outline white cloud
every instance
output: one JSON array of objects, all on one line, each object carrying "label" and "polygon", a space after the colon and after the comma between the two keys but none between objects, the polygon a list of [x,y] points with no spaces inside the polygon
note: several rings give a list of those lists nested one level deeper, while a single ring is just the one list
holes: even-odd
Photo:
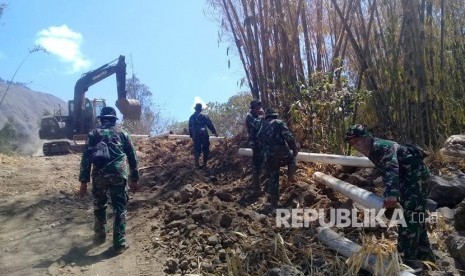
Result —
[{"label": "white cloud", "polygon": [[37,34],[36,44],[40,45],[46,49],[50,53],[59,57],[61,62],[71,64],[72,72],[75,72],[86,69],[90,67],[90,60],[86,59],[81,52],[80,47],[83,40],[82,34],[72,31],[66,24],[59,26],[52,26],[46,29],[40,30]]},{"label": "white cloud", "polygon": [[206,105],[206,104],[199,96],[195,96],[194,98],[194,102],[192,106],[193,109],[197,103],[201,103],[204,109]]}]

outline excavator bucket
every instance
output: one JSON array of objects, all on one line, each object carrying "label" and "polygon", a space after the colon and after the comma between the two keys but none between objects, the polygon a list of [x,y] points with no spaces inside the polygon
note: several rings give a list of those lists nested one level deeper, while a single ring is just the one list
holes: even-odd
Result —
[{"label": "excavator bucket", "polygon": [[127,99],[121,98],[116,101],[116,106],[122,114],[123,115],[123,119],[136,120],[140,120],[141,114],[141,105],[139,101],[134,99]]}]

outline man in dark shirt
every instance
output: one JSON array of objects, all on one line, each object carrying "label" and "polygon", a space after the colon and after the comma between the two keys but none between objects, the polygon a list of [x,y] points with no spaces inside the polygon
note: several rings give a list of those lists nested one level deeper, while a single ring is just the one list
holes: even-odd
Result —
[{"label": "man in dark shirt", "polygon": [[189,121],[189,134],[193,141],[194,145],[194,153],[195,167],[200,169],[199,160],[201,152],[203,153],[203,168],[206,167],[209,156],[210,151],[209,149],[210,145],[209,136],[207,128],[216,136],[218,135],[211,121],[207,115],[201,114],[202,108],[202,104],[198,103],[195,106],[195,112],[190,116]]}]

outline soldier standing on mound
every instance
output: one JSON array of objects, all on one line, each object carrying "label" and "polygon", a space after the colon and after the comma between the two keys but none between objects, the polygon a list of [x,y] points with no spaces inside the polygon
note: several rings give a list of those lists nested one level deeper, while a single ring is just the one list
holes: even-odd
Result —
[{"label": "soldier standing on mound", "polygon": [[269,181],[268,190],[271,207],[276,208],[279,202],[279,171],[281,166],[288,166],[288,182],[295,182],[294,176],[296,168],[296,161],[295,157],[298,153],[298,146],[293,135],[292,134],[284,121],[278,119],[279,114],[272,108],[268,108],[265,112],[265,118],[259,131],[258,135],[264,153],[265,167]]}]

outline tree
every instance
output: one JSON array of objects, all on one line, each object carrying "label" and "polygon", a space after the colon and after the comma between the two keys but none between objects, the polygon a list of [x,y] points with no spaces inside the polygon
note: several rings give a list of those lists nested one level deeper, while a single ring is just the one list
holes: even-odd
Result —
[{"label": "tree", "polygon": [[241,92],[237,94],[230,97],[226,103],[222,103],[212,102],[207,103],[204,113],[208,115],[214,124],[217,131],[219,135],[223,135],[226,137],[231,137],[240,133],[244,130],[245,118],[249,108],[249,104],[252,99],[250,92]]},{"label": "tree", "polygon": [[[252,99],[250,92],[241,92],[230,97],[226,103],[208,102],[201,113],[208,115],[214,125],[217,132],[220,136],[231,137],[241,133],[244,129],[245,123],[245,118],[248,111],[250,102]],[[183,122],[177,122],[170,125],[167,129],[178,134],[188,134],[188,120]]]},{"label": "tree", "polygon": [[126,80],[127,96],[128,98],[135,99],[139,101],[141,105],[142,112],[140,121],[128,120],[123,121],[122,126],[131,133],[136,134],[143,134],[147,135],[158,134],[166,130],[168,126],[172,123],[172,119],[163,117],[161,107],[153,103],[152,98],[153,95],[149,87],[144,84],[133,74],[131,78]]},{"label": "tree", "polygon": [[16,123],[12,117],[9,117],[7,121],[4,125],[0,131],[0,153],[10,154],[14,152],[18,149],[18,146],[17,141],[19,136],[15,126]]},{"label": "tree", "polygon": [[[337,148],[341,140],[337,138],[349,123],[364,123],[393,134],[391,138],[406,142],[415,142],[425,146],[441,146],[444,138],[451,134],[460,133],[465,126],[465,87],[462,82],[465,71],[465,7],[462,0],[394,0],[388,1],[366,0],[257,0],[208,0],[219,16],[223,37],[229,38],[241,60],[249,88],[253,97],[262,99],[265,107],[274,105],[291,124],[310,129],[301,131],[308,133],[315,141],[326,140],[331,148]],[[353,105],[350,117],[332,111],[340,108],[340,96],[345,91],[351,91]],[[294,116],[308,113],[312,116]],[[319,144],[314,149],[324,149]]]}]

